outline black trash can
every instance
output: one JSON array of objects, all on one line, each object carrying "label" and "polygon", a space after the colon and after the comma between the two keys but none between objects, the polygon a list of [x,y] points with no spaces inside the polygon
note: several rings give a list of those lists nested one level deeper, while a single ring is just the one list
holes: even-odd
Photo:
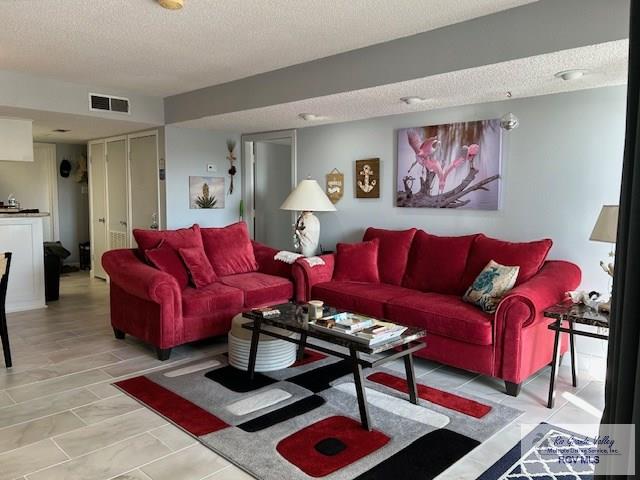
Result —
[{"label": "black trash can", "polygon": [[62,246],[60,242],[44,242],[44,265],[45,287],[45,297],[47,302],[51,301],[55,301],[59,299],[59,294],[60,276],[62,269],[63,260],[72,254]]}]

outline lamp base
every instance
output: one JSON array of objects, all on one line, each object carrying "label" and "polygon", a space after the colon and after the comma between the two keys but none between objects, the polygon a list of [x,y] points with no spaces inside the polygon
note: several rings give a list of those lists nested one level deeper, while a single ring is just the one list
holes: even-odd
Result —
[{"label": "lamp base", "polygon": [[306,211],[301,214],[297,220],[295,233],[300,247],[300,253],[306,257],[311,257],[316,255],[319,243],[320,225],[319,219],[310,211]]}]

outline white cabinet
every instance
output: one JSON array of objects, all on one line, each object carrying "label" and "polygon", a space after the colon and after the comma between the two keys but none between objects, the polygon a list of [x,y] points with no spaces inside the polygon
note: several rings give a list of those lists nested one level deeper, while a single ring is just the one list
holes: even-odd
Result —
[{"label": "white cabinet", "polygon": [[106,275],[101,264],[101,258],[105,251],[117,248],[128,248],[134,246],[132,234],[133,228],[159,228],[159,219],[164,218],[161,214],[158,148],[158,131],[151,131],[89,142],[89,173],[92,265],[91,272],[93,276],[106,279]]},{"label": "white cabinet", "polygon": [[45,307],[44,277],[43,231],[42,223],[49,214],[31,214],[27,217],[16,214],[0,215],[0,252],[12,252],[11,265],[8,286],[6,311],[11,312],[29,310]]}]

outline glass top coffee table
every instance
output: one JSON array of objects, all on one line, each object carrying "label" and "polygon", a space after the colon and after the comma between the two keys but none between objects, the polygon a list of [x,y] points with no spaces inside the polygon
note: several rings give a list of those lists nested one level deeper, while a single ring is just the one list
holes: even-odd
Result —
[{"label": "glass top coffee table", "polygon": [[[397,338],[370,346],[363,343],[316,329],[302,316],[302,303],[288,303],[271,306],[280,310],[280,316],[265,318],[260,314],[251,311],[243,313],[244,317],[253,321],[242,326],[252,331],[251,346],[247,374],[253,381],[260,335],[267,335],[298,345],[298,359],[302,360],[306,345],[318,351],[350,361],[354,378],[362,427],[371,431],[371,425],[364,385],[363,368],[373,368],[403,357],[404,362],[410,403],[418,404],[418,400],[412,353],[425,347],[425,343],[419,340],[427,334],[422,328],[409,327]],[[290,337],[263,328],[263,326],[271,326],[300,334],[300,338]],[[322,340],[329,346],[307,343],[310,338]],[[324,310],[326,315],[345,311],[329,308]],[[348,349],[347,354],[339,346]]]}]

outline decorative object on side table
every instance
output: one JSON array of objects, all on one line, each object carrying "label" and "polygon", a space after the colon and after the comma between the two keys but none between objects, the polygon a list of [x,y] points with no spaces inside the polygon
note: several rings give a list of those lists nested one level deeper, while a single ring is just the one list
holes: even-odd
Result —
[{"label": "decorative object on side table", "polygon": [[[605,272],[613,279],[614,275],[614,244],[616,243],[617,229],[617,224],[619,209],[618,205],[604,205],[601,210],[593,230],[590,237],[591,241],[605,242],[611,244],[611,249],[609,255],[611,261],[607,263],[600,261],[600,265]],[[610,311],[610,302],[600,304],[599,309],[606,312]]]},{"label": "decorative object on side table", "polygon": [[356,194],[357,198],[380,198],[380,158],[370,158],[372,159],[359,160],[355,162]]},{"label": "decorative object on side table", "polygon": [[190,209],[221,209],[225,207],[225,186],[223,177],[213,177],[189,176]]},{"label": "decorative object on side table", "polygon": [[234,151],[236,146],[236,140],[227,140],[226,144],[227,146],[228,154],[226,158],[229,162],[230,166],[228,173],[230,176],[230,185],[228,191],[229,195],[233,194],[234,188],[234,176],[236,175],[237,171],[235,164],[236,158]]},{"label": "decorative object on side table", "polygon": [[326,194],[333,204],[335,204],[343,197],[344,191],[344,174],[340,172],[336,167],[331,172],[326,175]]},{"label": "decorative object on side table", "polygon": [[295,189],[288,196],[280,207],[283,210],[298,211],[302,212],[299,216],[295,225],[294,238],[295,247],[299,249],[304,256],[310,257],[315,255],[319,244],[320,224],[318,218],[312,213],[318,211],[335,211],[336,209],[327,196],[316,181],[309,177],[301,181]]},{"label": "decorative object on side table", "polygon": [[444,208],[457,208],[495,210],[499,209],[502,147],[502,131],[500,119],[454,123],[416,128],[402,129],[398,131],[397,207]]},{"label": "decorative object on side table", "polygon": [[[575,349],[575,336],[582,336],[604,340],[608,340],[608,335],[575,329],[575,324],[579,324],[609,329],[609,314],[606,312],[598,311],[586,305],[580,304],[574,304],[568,301],[548,308],[544,312],[544,316],[556,320],[547,327],[555,332],[554,349],[548,400],[547,407],[553,409],[555,397],[555,382],[557,377],[560,361],[560,333],[569,333],[572,375],[572,385],[577,388],[577,383]],[[568,328],[561,326],[564,321],[568,322]]]}]

